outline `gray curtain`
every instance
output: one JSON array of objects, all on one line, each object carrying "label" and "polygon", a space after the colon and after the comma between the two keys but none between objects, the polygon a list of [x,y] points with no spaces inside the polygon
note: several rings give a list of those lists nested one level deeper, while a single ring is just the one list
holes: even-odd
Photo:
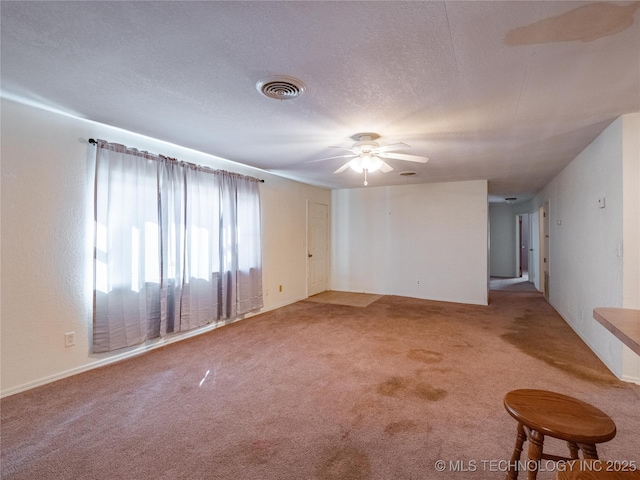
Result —
[{"label": "gray curtain", "polygon": [[222,323],[263,307],[262,282],[259,182],[254,178],[206,168],[98,140],[96,156],[95,199],[95,258],[93,351],[97,353],[140,344],[150,339],[216,322]]}]

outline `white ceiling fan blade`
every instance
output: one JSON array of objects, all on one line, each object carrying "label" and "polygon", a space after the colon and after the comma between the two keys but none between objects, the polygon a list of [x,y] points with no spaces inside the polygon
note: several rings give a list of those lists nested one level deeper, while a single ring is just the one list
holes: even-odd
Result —
[{"label": "white ceiling fan blade", "polygon": [[356,155],[352,153],[351,154],[341,155],[329,157],[313,160],[311,160],[304,163],[312,163],[324,161],[339,158],[344,158],[355,157]]},{"label": "white ceiling fan blade", "polygon": [[347,162],[347,163],[343,165],[343,166],[339,168],[335,171],[333,172],[334,174],[341,173],[344,171],[348,168],[349,168],[351,162]]},{"label": "white ceiling fan blade", "polygon": [[353,148],[347,148],[340,146],[330,146],[327,148],[332,148],[339,149],[347,151],[353,152]]},{"label": "white ceiling fan blade", "polygon": [[410,146],[404,143],[394,143],[396,144],[391,144],[387,145],[377,148],[378,153],[379,152],[385,152],[394,151],[407,148],[411,148]]},{"label": "white ceiling fan blade", "polygon": [[378,156],[385,158],[397,159],[400,160],[421,163],[427,163],[429,159],[428,157],[424,157],[399,153],[382,153]]},{"label": "white ceiling fan blade", "polygon": [[382,164],[381,162],[380,170],[384,173],[387,173],[393,170],[393,169],[390,165],[385,162],[381,160]]}]

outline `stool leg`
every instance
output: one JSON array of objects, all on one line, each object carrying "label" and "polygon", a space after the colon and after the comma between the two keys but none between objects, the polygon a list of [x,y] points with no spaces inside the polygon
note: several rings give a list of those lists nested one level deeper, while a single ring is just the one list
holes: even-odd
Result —
[{"label": "stool leg", "polygon": [[576,443],[572,442],[567,442],[567,445],[569,449],[570,453],[570,458],[573,459],[578,459],[579,457],[578,452],[579,454],[579,447]]},{"label": "stool leg", "polygon": [[518,467],[520,460],[524,442],[527,438],[521,423],[518,423],[517,430],[517,434],[515,447],[508,468],[506,479],[509,480],[517,480],[518,476]]},{"label": "stool leg", "polygon": [[544,435],[537,431],[531,429],[529,436],[528,463],[527,465],[528,469],[528,473],[527,480],[536,480],[540,461],[542,457],[544,440]]},{"label": "stool leg", "polygon": [[597,450],[595,444],[578,444],[578,445],[583,452],[584,458],[587,459],[596,459],[597,461],[598,457]]}]

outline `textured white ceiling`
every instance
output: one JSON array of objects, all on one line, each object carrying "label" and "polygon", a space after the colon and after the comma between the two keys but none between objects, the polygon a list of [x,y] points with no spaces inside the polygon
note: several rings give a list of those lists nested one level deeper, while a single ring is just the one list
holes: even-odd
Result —
[{"label": "textured white ceiling", "polygon": [[[514,196],[524,200],[537,192],[619,115],[640,110],[640,3],[525,1],[369,2],[325,1],[301,2],[154,2],[8,2],[0,2],[2,94],[137,132],[317,185],[335,188],[362,187],[362,176],[350,171],[333,175],[342,159],[306,163],[337,154],[331,145],[349,146],[358,132],[374,132],[380,135],[379,144],[405,142],[413,147],[405,152],[431,157],[427,165],[389,160],[395,171],[369,175],[369,186],[479,179],[488,179],[491,198]],[[297,100],[279,101],[262,97],[254,87],[257,81],[275,74],[291,75],[304,81],[308,90]],[[397,173],[410,170],[417,174],[407,178]]]}]

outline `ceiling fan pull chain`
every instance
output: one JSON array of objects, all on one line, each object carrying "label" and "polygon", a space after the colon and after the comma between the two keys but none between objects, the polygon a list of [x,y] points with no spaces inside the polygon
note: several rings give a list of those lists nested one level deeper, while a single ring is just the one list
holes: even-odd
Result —
[{"label": "ceiling fan pull chain", "polygon": [[367,171],[369,170],[365,169],[364,168],[364,173],[365,177],[364,184],[366,186],[368,185],[367,178]]}]

